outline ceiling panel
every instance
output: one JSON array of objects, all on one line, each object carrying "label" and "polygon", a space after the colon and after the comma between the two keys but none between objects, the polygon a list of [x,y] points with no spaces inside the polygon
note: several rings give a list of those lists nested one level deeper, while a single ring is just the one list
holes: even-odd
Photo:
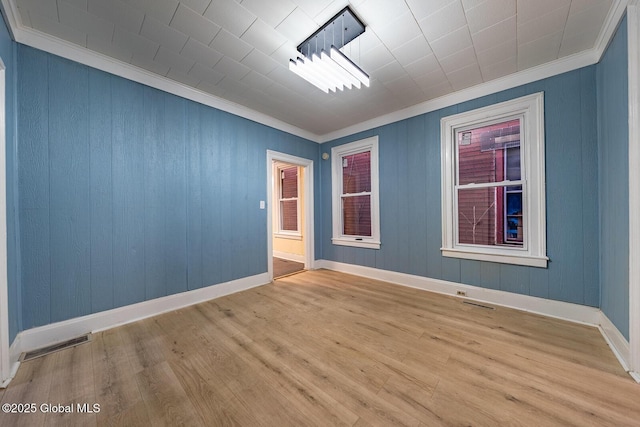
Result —
[{"label": "ceiling panel", "polygon": [[[213,95],[238,103],[313,133],[325,134],[453,92],[594,48],[614,0],[246,0],[7,0],[17,6],[21,26],[28,27]],[[371,76],[371,87],[326,94],[288,70],[289,60],[299,55],[295,47],[346,6],[350,4],[355,13],[366,25],[366,32],[343,48],[343,52]]]}]

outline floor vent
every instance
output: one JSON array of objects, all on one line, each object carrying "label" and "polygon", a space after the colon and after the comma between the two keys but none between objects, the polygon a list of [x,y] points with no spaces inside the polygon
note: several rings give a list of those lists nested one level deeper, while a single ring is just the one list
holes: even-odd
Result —
[{"label": "floor vent", "polygon": [[91,341],[91,334],[86,334],[60,343],[23,353],[20,359],[21,362],[30,360],[62,350],[86,343]]},{"label": "floor vent", "polygon": [[495,310],[495,307],[488,306],[478,303],[467,301],[463,301],[464,304],[466,304],[482,308],[486,309]]}]

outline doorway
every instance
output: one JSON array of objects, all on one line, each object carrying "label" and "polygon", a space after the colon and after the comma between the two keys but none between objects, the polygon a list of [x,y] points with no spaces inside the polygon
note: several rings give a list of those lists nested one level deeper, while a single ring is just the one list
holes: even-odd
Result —
[{"label": "doorway", "polygon": [[298,272],[307,269],[312,269],[314,256],[313,213],[313,161],[279,152],[267,150],[267,198],[268,272],[270,280]]}]

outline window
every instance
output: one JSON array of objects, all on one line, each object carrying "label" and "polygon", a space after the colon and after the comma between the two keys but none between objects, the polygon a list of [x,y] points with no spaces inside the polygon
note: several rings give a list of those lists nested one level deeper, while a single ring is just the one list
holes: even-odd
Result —
[{"label": "window", "polygon": [[379,249],[380,245],[378,180],[378,136],[332,148],[332,172],[333,244],[351,246]]},{"label": "window", "polygon": [[298,174],[298,167],[289,165],[276,165],[277,186],[276,191],[278,200],[277,205],[278,212],[277,213],[278,220],[277,229],[277,234],[295,236],[300,236],[299,209],[299,204],[298,189],[299,185]]},{"label": "window", "polygon": [[544,179],[544,129],[543,94],[539,93],[499,104],[443,118],[441,123],[442,141],[442,250],[443,256],[543,267],[547,266]]}]

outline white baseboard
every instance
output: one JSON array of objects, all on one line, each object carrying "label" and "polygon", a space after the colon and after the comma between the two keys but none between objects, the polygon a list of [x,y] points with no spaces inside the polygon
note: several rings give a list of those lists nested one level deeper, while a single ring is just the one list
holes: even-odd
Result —
[{"label": "white baseboard", "polygon": [[461,290],[466,292],[466,299],[507,307],[560,319],[593,326],[598,326],[600,312],[598,308],[547,299],[497,290],[489,289],[403,273],[324,260],[317,260],[315,268],[324,268],[410,287],[448,295],[457,296],[456,291]]},{"label": "white baseboard", "polygon": [[68,340],[87,333],[101,331],[206,301],[269,283],[267,272],[260,274],[211,286],[138,303],[72,319],[26,330],[19,333],[11,346],[11,355],[12,373],[17,369],[18,359],[22,353]]},{"label": "white baseboard", "polygon": [[273,256],[279,258],[292,261],[301,263],[305,263],[305,257],[302,255],[294,254],[285,252],[277,251],[273,250]]},{"label": "white baseboard", "polygon": [[600,318],[598,328],[609,346],[610,347],[624,369],[628,372],[635,378],[634,374],[629,370],[630,352],[630,346],[628,341],[622,334],[608,317],[600,310]]}]

